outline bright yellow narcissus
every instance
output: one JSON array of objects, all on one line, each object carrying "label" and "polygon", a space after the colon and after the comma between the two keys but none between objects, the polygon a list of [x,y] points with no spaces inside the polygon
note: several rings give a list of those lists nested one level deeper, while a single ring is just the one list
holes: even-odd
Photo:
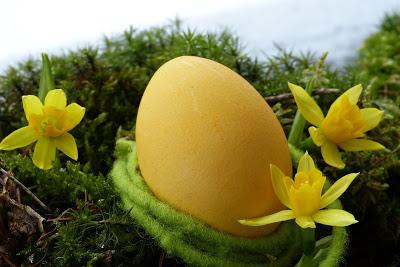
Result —
[{"label": "bright yellow narcissus", "polygon": [[27,95],[22,97],[24,111],[28,122],[28,126],[23,127],[13,132],[1,141],[0,146],[0,150],[11,150],[26,146],[36,141],[33,157],[33,163],[38,167],[42,169],[50,169],[55,158],[56,149],[61,151],[72,159],[77,160],[78,154],[76,143],[72,135],[67,133],[81,122],[86,109],[75,103],[73,103],[67,106],[67,100],[64,91],[60,89],[56,89],[48,92],[46,96],[44,106],[39,98],[33,95]]},{"label": "bright yellow narcissus", "polygon": [[270,166],[273,187],[276,194],[280,200],[290,210],[285,210],[259,218],[240,220],[239,223],[250,226],[258,226],[294,219],[299,226],[303,228],[315,228],[315,223],[318,223],[333,226],[347,226],[358,222],[353,215],[343,210],[337,209],[324,209],[342,195],[359,173],[351,173],[339,179],[321,196],[322,191],[326,178],[315,166],[313,161],[306,151],[300,160],[294,181],[283,173],[278,167],[272,164]]},{"label": "bright yellow narcissus", "polygon": [[299,86],[289,83],[289,87],[295,99],[298,108],[303,117],[314,126],[308,129],[312,139],[316,145],[321,147],[321,152],[325,162],[330,165],[341,169],[345,167],[345,163],[342,160],[338,147],[346,151],[354,151],[377,150],[384,149],[384,146],[371,140],[363,139],[365,133],[378,125],[381,120],[384,112],[375,108],[368,108],[360,109],[357,105],[358,100],[362,90],[362,85],[357,85],[349,89],[340,96],[335,101],[331,106],[325,118],[320,108],[313,98],[302,88]]}]

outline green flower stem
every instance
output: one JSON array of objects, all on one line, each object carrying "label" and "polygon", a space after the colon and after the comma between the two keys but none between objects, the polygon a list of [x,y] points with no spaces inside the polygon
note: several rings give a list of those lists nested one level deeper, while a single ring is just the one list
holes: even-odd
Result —
[{"label": "green flower stem", "polygon": [[299,163],[301,157],[303,156],[304,152],[304,151],[298,148],[290,143],[288,143],[288,145],[292,160],[294,166],[297,166]]},{"label": "green flower stem", "polygon": [[317,267],[318,265],[319,264],[315,262],[314,257],[315,248],[316,244],[315,239],[315,229],[313,228],[304,228],[306,229],[302,229],[301,233],[303,246],[303,255],[300,261],[296,266],[297,267]]},{"label": "green flower stem", "polygon": [[311,149],[316,146],[315,145],[312,140],[311,137],[309,137],[300,142],[299,147],[300,149],[307,150]]},{"label": "green flower stem", "polygon": [[288,141],[290,144],[295,145],[297,146],[300,141],[302,137],[303,132],[306,122],[305,120],[299,111],[297,111],[295,117],[289,134]]},{"label": "green flower stem", "polygon": [[42,53],[42,66],[40,78],[39,89],[38,96],[40,100],[44,103],[45,96],[46,96],[49,91],[55,89],[55,85],[53,77],[51,68],[51,64],[47,54],[46,53]]},{"label": "green flower stem", "polygon": [[[306,121],[298,110],[297,110],[288,138],[288,142],[296,147],[298,147],[299,144],[302,139],[304,129],[306,125]],[[311,95],[312,90],[314,81],[314,79],[310,79],[310,80],[307,84],[306,89],[305,89],[307,93]]]},{"label": "green flower stem", "polygon": [[315,247],[315,228],[305,228],[304,230],[303,228],[301,232],[302,236],[302,240],[303,244],[304,254],[310,256],[313,254]]}]

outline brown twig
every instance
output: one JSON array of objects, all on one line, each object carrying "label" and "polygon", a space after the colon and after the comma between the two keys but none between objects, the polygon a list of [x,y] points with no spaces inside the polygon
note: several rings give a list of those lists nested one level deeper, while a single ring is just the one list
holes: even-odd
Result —
[{"label": "brown twig", "polygon": [[51,211],[36,195],[25,186],[17,179],[11,174],[0,167],[0,172],[7,176],[8,178],[12,179],[14,183],[15,183],[21,188],[38,203],[41,207],[47,211]]},{"label": "brown twig", "polygon": [[67,208],[67,209],[63,211],[60,215],[55,218],[46,220],[50,222],[54,221],[58,221],[67,220],[67,219],[69,220],[73,219],[68,217],[67,218],[63,218],[65,215],[66,214],[70,211],[74,209],[70,208]]},{"label": "brown twig", "polygon": [[8,203],[23,210],[29,215],[34,218],[37,219],[38,225],[40,232],[44,232],[43,223],[45,220],[43,217],[30,207],[19,203],[17,202],[13,199],[8,196],[8,194],[1,194],[0,197],[5,199],[7,203]]},{"label": "brown twig", "polygon": [[60,218],[48,219],[45,221],[50,222],[68,222],[73,220],[73,218],[71,217],[66,217],[64,218]]},{"label": "brown twig", "polygon": [[57,230],[55,229],[53,230],[52,230],[48,232],[42,234],[37,241],[37,244],[40,245],[41,245],[43,240],[45,240],[49,237],[57,233]]},{"label": "brown twig", "polygon": [[163,250],[160,255],[159,264],[158,266],[161,267],[163,266],[164,258],[165,260],[165,251]]},{"label": "brown twig", "polygon": [[[293,95],[290,93],[286,93],[278,95],[275,96],[271,96],[265,97],[265,99],[268,103],[269,104],[274,104],[281,101],[286,100],[293,99]],[[339,94],[341,91],[339,89],[333,88],[323,88],[319,89],[313,90],[313,95],[320,95],[335,94]]]},{"label": "brown twig", "polygon": [[32,264],[28,266],[30,267],[34,267],[39,266],[42,261],[47,257],[48,251],[48,246],[47,246],[44,254],[41,259],[39,259],[36,263],[32,263]]},{"label": "brown twig", "polygon": [[11,261],[8,256],[1,253],[0,254],[0,258],[4,260],[10,267],[17,267],[17,265],[16,265],[12,262]]},{"label": "brown twig", "polygon": [[388,95],[388,85],[386,84],[385,83],[383,91],[383,94],[386,98]]},{"label": "brown twig", "polygon": [[0,184],[1,182],[3,187],[2,191],[2,194],[5,194],[7,191],[7,185],[8,177],[9,176],[5,175],[2,181],[0,178]]},{"label": "brown twig", "polygon": [[400,94],[400,92],[391,91],[387,90],[389,91],[385,92],[385,96],[399,96]]}]

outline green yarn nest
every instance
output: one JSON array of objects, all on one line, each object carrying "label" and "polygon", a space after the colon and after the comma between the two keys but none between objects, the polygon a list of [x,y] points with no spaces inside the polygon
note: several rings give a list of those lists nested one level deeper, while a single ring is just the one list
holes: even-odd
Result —
[{"label": "green yarn nest", "polygon": [[[242,267],[289,266],[293,266],[300,260],[302,253],[301,230],[293,221],[283,222],[274,233],[268,236],[259,238],[246,238],[233,236],[213,229],[194,218],[176,210],[165,203],[159,201],[151,192],[145,183],[138,170],[135,142],[121,139],[116,144],[116,160],[110,175],[120,195],[126,209],[139,225],[155,238],[166,251],[183,259],[190,266],[238,266]],[[342,261],[347,241],[346,229],[334,227],[332,233],[333,238],[329,247],[325,249],[325,257],[320,261],[319,266],[336,266]],[[332,208],[342,208],[338,201],[333,204]]]}]

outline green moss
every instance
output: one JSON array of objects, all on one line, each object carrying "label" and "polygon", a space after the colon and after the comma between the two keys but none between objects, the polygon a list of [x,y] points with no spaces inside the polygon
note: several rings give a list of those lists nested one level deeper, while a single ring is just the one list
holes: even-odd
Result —
[{"label": "green moss", "polygon": [[365,80],[371,80],[368,89],[369,96],[372,98],[376,98],[380,95],[388,96],[394,99],[400,99],[399,90],[400,92],[400,13],[395,13],[386,16],[381,24],[379,31],[367,38],[360,50],[359,64],[362,70],[361,74],[363,75]]},{"label": "green moss", "polygon": [[[19,180],[31,189],[51,209],[53,214],[43,211],[30,198],[25,196],[22,202],[35,208],[51,220],[62,214],[61,219],[50,222],[44,226],[48,234],[48,238],[38,242],[28,243],[25,249],[16,256],[20,264],[27,264],[28,256],[35,262],[42,259],[44,263],[53,266],[73,266],[88,265],[101,262],[110,266],[121,264],[126,265],[130,262],[135,262],[139,265],[154,264],[153,256],[158,250],[150,247],[153,243],[122,209],[118,193],[114,191],[112,183],[105,177],[101,175],[93,175],[82,172],[80,165],[68,162],[65,168],[61,168],[58,162],[51,171],[43,171],[35,167],[30,158],[16,153],[10,153],[0,152],[0,158],[5,161],[10,169],[14,171]],[[37,241],[39,236],[32,238]]]}]

